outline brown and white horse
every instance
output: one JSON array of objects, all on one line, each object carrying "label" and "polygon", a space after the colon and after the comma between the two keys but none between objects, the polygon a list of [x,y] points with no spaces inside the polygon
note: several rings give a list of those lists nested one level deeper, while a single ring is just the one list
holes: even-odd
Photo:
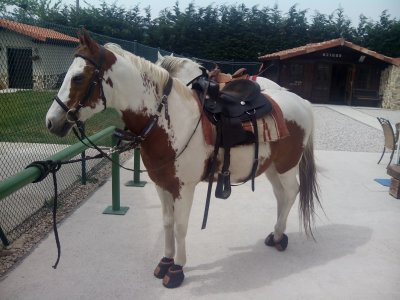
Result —
[{"label": "brown and white horse", "polygon": [[[80,45],[58,93],[46,116],[46,125],[51,132],[59,136],[65,136],[70,130],[76,120],[84,121],[108,106],[116,109],[131,132],[145,137],[141,144],[142,159],[150,177],[155,183],[162,207],[165,242],[164,256],[154,271],[155,277],[163,279],[164,286],[171,288],[179,286],[184,280],[183,266],[186,262],[186,252],[185,241],[192,202],[196,185],[204,179],[207,163],[213,152],[213,147],[205,142],[202,126],[196,126],[201,115],[198,103],[190,90],[180,80],[172,78],[166,70],[128,52],[113,44],[99,45],[84,31],[79,37]],[[283,251],[287,245],[287,237],[284,233],[288,215],[298,193],[302,218],[306,232],[310,232],[314,210],[314,199],[318,200],[312,138],[313,128],[313,118],[310,104],[303,99],[285,94],[277,92],[272,96],[282,110],[290,136],[274,142],[260,143],[258,175],[265,173],[272,184],[278,203],[278,219],[273,232],[266,239],[265,243]],[[231,149],[231,180],[238,183],[250,173],[254,152],[253,146],[241,146]],[[151,128],[150,133],[142,134],[144,129]],[[295,176],[299,173],[299,182]]]}]

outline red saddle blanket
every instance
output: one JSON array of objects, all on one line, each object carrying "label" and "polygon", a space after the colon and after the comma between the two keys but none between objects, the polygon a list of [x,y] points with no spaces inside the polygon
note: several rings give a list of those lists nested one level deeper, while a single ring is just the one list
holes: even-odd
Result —
[{"label": "red saddle blanket", "polygon": [[[269,95],[262,94],[267,97],[273,107],[271,113],[261,118],[257,119],[258,131],[258,139],[260,143],[265,142],[277,141],[290,135],[286,125],[282,112],[279,106]],[[214,145],[216,137],[216,132],[215,127],[208,119],[203,112],[201,121],[203,130],[204,138],[207,145]],[[253,124],[249,121],[242,123],[243,128],[247,131],[254,132]],[[202,111],[201,103],[198,97],[196,92],[193,91],[193,95],[194,95],[196,99],[200,109]]]}]

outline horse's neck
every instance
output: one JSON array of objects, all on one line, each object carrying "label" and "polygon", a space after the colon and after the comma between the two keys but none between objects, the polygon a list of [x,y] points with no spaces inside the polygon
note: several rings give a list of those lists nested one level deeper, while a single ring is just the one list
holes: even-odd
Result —
[{"label": "horse's neck", "polygon": [[[186,132],[191,130],[195,121],[200,115],[196,102],[190,90],[180,82],[174,79],[171,91],[167,97],[167,104],[163,106],[160,114],[157,110],[161,102],[165,87],[165,74],[156,67],[146,64],[146,62],[139,62],[137,66],[124,58],[118,59],[110,75],[113,85],[108,91],[111,100],[109,105],[126,115],[123,116],[125,123],[129,119],[126,114],[129,111],[136,120],[135,122],[130,122],[130,129],[139,134],[144,127],[144,123],[148,122],[151,116],[158,115],[158,125],[170,136],[176,139],[185,138]],[[168,114],[170,122],[166,119]],[[140,122],[137,121],[140,115]]]},{"label": "horse's neck", "polygon": [[[147,110],[148,114],[153,114],[157,108],[157,102],[160,97],[158,92],[159,88],[155,81],[152,81],[148,75],[140,70],[131,65],[129,61],[120,58],[120,61],[114,65],[112,70],[109,74],[105,74],[105,83],[104,88],[109,106],[114,108],[118,111],[124,111],[129,110],[134,112],[138,112],[143,109]],[[107,84],[108,81],[113,84]]]},{"label": "horse's neck", "polygon": [[[144,163],[148,169],[158,169],[157,165],[162,165],[172,163],[176,155],[182,151],[190,139],[192,134],[201,134],[197,124],[200,117],[200,113],[198,105],[193,95],[189,92],[182,91],[182,87],[176,88],[175,83],[167,100],[167,104],[163,106],[156,124],[148,136],[143,142],[141,146],[143,155],[142,156]],[[126,126],[130,130],[136,134],[141,134],[151,121],[151,116],[146,106],[142,110],[134,112],[129,110],[122,112],[122,117]],[[166,117],[169,116],[169,122]]]}]

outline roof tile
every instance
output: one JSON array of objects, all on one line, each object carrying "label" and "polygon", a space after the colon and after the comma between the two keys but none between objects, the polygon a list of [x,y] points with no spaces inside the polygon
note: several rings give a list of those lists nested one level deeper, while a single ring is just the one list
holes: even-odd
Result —
[{"label": "roof tile", "polygon": [[24,24],[9,20],[4,19],[0,19],[0,27],[6,28],[32,38],[45,42],[49,40],[56,40],[61,41],[74,42],[78,43],[79,41],[78,39],[61,33],[51,29],[48,29],[30,25]]}]

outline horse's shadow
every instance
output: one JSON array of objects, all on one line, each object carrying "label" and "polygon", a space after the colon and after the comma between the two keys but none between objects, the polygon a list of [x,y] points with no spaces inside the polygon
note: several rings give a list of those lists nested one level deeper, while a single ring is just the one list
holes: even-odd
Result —
[{"label": "horse's shadow", "polygon": [[[289,233],[289,246],[285,252],[279,252],[273,248],[265,246],[263,240],[259,240],[255,245],[229,249],[233,254],[225,258],[217,260],[211,263],[203,264],[186,268],[187,277],[185,284],[192,282],[202,282],[198,287],[193,287],[192,292],[199,295],[251,290],[268,285],[275,281],[316,266],[323,265],[331,261],[355,252],[357,248],[365,244],[370,240],[372,233],[370,228],[358,226],[336,224],[318,227],[316,234],[317,243],[306,239],[299,233]],[[202,274],[196,275],[200,270]]]}]

